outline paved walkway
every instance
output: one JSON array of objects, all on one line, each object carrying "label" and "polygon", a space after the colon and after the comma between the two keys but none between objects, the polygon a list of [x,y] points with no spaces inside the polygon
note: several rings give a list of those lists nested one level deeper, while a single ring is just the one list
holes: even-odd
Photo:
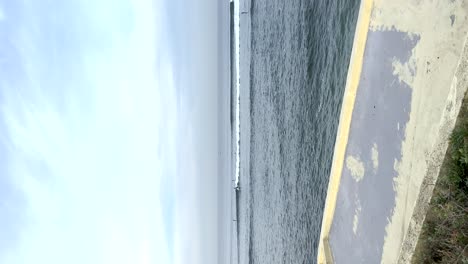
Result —
[{"label": "paved walkway", "polygon": [[415,215],[414,207],[420,195],[422,183],[429,171],[438,171],[443,155],[433,157],[432,153],[444,153],[448,134],[455,121],[467,85],[454,77],[460,61],[468,27],[466,21],[467,10],[459,0],[444,4],[427,1],[405,1],[363,0],[359,17],[336,144],[334,157],[322,227],[321,241],[318,258],[318,263],[325,263],[328,258],[337,263],[397,263],[404,243],[406,250],[414,248],[416,240],[413,236],[407,236],[408,232],[418,233],[421,223],[412,220],[422,218]]}]

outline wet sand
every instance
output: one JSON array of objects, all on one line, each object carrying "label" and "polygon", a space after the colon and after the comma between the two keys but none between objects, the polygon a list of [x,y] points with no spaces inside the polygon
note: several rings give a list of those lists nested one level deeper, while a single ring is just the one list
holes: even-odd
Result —
[{"label": "wet sand", "polygon": [[317,259],[320,264],[332,258],[335,263],[405,263],[409,261],[416,242],[432,191],[430,182],[435,182],[447,145],[447,138],[454,125],[466,87],[466,54],[463,50],[467,32],[466,16],[468,7],[460,1],[447,2],[363,0],[361,6],[340,121],[322,226],[321,240]]}]

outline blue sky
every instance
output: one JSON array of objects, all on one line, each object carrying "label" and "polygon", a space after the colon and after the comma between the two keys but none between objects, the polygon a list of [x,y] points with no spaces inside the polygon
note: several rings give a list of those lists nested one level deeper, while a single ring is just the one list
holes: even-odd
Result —
[{"label": "blue sky", "polygon": [[35,0],[16,1],[0,0],[0,163],[0,264],[33,263],[215,263],[217,231],[216,177],[218,160],[217,151],[217,65],[216,0],[204,5],[190,1],[112,0],[86,1]]}]

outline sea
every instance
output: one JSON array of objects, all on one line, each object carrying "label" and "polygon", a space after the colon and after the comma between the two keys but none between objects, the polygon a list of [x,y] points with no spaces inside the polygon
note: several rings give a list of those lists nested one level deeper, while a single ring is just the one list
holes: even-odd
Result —
[{"label": "sea", "polygon": [[236,203],[235,236],[232,245],[233,263],[315,263],[325,200],[344,89],[360,2],[356,0],[240,0],[239,5],[239,73],[240,77],[239,98],[240,133],[239,144],[239,189],[235,196]]}]

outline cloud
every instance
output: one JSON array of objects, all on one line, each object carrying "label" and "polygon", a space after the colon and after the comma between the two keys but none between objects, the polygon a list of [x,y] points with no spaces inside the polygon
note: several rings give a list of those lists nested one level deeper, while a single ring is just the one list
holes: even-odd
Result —
[{"label": "cloud", "polygon": [[66,4],[56,0],[50,7],[32,1],[7,3],[5,24],[0,25],[0,33],[6,37],[0,49],[1,60],[0,69],[5,77],[0,84],[1,144],[6,157],[2,179],[13,191],[5,195],[0,194],[1,212],[7,212],[6,205],[12,202],[20,213],[9,213],[10,222],[22,223],[18,225],[0,226],[0,233],[4,233],[2,229],[15,228],[0,246],[9,244],[0,250],[0,263],[171,263],[171,233],[164,231],[164,219],[170,219],[171,209],[163,210],[164,206],[169,208],[174,205],[171,196],[161,205],[161,191],[170,180],[162,180],[176,167],[175,148],[178,115],[171,60],[161,54],[159,37],[164,26],[155,21],[158,2],[140,0],[122,1],[77,2]]}]

